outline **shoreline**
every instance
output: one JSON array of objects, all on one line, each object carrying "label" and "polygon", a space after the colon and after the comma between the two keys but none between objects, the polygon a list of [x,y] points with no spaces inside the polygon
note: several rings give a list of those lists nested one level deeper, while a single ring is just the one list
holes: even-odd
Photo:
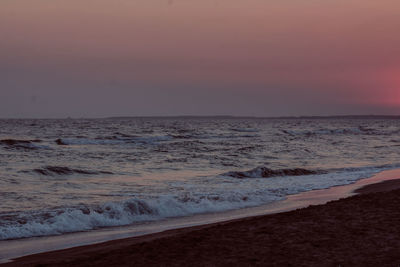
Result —
[{"label": "shoreline", "polygon": [[[267,219],[284,214],[291,214],[316,207],[324,209],[325,203],[337,199],[339,202],[354,198],[355,193],[360,194],[355,197],[361,197],[366,194],[379,194],[393,190],[400,189],[400,180],[395,180],[400,177],[400,169],[380,172],[372,177],[359,180],[355,183],[349,185],[332,187],[328,189],[316,190],[306,192],[295,195],[288,196],[287,200],[281,202],[272,211],[263,214],[246,216],[222,221],[172,229],[142,235],[137,237],[119,238],[104,242],[78,246],[62,250],[50,251],[17,258],[9,263],[5,263],[4,266],[20,266],[20,265],[46,262],[46,263],[59,265],[81,257],[89,253],[93,258],[98,254],[107,254],[108,250],[113,251],[116,249],[123,251],[132,246],[138,246],[144,244],[156,243],[162,240],[168,240],[187,235],[191,235],[195,232],[207,232],[211,229],[223,227],[227,227],[232,224],[247,224],[253,220]],[[57,264],[52,260],[61,260]],[[349,197],[343,200],[342,197]],[[320,204],[315,200],[319,200]]]}]

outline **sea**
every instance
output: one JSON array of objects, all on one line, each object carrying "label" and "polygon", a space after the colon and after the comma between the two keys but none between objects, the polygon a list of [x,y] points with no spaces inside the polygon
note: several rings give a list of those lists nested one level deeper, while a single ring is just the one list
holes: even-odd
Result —
[{"label": "sea", "polygon": [[353,183],[381,171],[400,167],[400,119],[393,117],[357,117],[255,118],[220,117],[151,117],[137,118],[122,117],[97,119],[0,119],[0,240],[56,235],[98,229],[106,227],[131,225],[171,218],[243,209],[283,200],[289,195],[312,190]]}]

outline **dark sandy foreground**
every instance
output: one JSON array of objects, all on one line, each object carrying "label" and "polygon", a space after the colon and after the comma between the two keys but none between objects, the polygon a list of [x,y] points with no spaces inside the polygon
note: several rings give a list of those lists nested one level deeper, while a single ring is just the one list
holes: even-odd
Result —
[{"label": "dark sandy foreground", "polygon": [[23,257],[4,266],[151,266],[247,266],[251,265],[270,266],[400,266],[400,179],[368,186],[359,191],[360,195],[318,206],[314,206],[290,212],[244,219],[211,225],[170,231],[142,237],[111,241],[106,243]]}]

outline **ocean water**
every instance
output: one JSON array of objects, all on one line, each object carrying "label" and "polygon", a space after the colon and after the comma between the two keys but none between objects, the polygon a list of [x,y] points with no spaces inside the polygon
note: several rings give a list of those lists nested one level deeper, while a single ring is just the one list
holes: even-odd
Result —
[{"label": "ocean water", "polygon": [[0,240],[37,236],[54,235],[111,226],[129,225],[146,221],[211,212],[216,212],[260,205],[284,199],[289,194],[351,183],[380,171],[400,167],[400,120],[386,118],[312,118],[280,119],[222,118],[128,118],[41,120],[0,120]]}]

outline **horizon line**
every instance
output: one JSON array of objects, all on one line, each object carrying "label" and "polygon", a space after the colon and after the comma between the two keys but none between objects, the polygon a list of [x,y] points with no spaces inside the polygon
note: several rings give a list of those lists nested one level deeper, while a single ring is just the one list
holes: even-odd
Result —
[{"label": "horizon line", "polygon": [[49,120],[88,119],[124,119],[157,118],[180,118],[184,119],[197,118],[207,118],[230,119],[321,119],[325,118],[329,119],[338,118],[400,118],[400,115],[363,114],[365,115],[312,115],[272,116],[257,116],[235,115],[153,115],[131,116],[116,116],[94,117],[73,117],[69,116],[63,117],[56,117],[52,118],[50,117],[40,117],[36,118],[32,117],[0,117],[0,120]]}]

